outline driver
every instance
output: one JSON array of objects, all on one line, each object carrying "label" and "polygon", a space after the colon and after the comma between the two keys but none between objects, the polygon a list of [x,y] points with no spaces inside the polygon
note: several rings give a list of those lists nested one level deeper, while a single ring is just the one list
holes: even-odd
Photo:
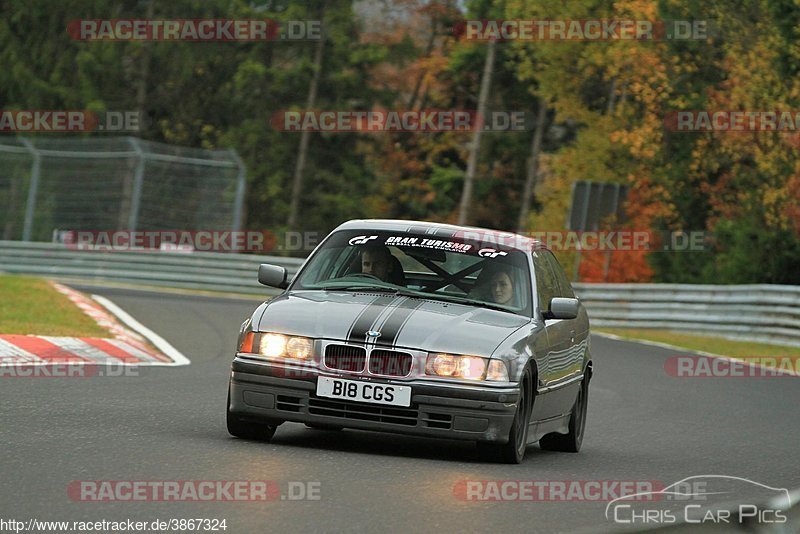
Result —
[{"label": "driver", "polygon": [[374,276],[385,282],[391,282],[395,267],[394,257],[384,244],[379,246],[370,246],[363,249],[361,256],[361,273]]}]

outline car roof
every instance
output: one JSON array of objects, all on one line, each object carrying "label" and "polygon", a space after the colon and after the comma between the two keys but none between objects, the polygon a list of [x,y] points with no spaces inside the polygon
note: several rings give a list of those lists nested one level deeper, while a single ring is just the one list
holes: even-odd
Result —
[{"label": "car roof", "polygon": [[485,241],[499,243],[513,242],[517,244],[510,248],[525,248],[529,250],[535,250],[541,248],[546,248],[542,242],[516,233],[471,226],[464,226],[442,223],[410,220],[388,219],[358,219],[344,222],[333,231],[344,230],[361,230],[394,231],[406,233],[422,233],[441,238],[450,238],[455,236],[464,237],[464,234],[475,233],[479,234]]}]

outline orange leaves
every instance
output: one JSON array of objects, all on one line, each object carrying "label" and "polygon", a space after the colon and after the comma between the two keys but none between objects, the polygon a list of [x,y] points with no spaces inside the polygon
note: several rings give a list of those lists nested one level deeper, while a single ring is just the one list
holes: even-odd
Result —
[{"label": "orange leaves", "polygon": [[607,282],[612,283],[621,283],[625,282],[636,283],[642,283],[652,281],[654,273],[647,260],[648,251],[644,250],[626,251],[604,251],[599,250],[583,252],[579,272],[580,280],[584,282],[597,283]]},{"label": "orange leaves", "polygon": [[783,214],[798,238],[800,239],[800,175],[794,174],[787,182],[787,187],[789,199],[786,203],[783,210]]}]

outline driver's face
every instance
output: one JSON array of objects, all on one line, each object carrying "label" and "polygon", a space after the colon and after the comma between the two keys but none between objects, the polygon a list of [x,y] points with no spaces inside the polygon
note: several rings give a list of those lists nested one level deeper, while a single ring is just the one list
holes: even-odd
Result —
[{"label": "driver's face", "polygon": [[387,281],[389,272],[389,263],[387,258],[376,251],[367,250],[362,253],[361,264],[361,273],[368,274],[375,276],[383,281]]}]

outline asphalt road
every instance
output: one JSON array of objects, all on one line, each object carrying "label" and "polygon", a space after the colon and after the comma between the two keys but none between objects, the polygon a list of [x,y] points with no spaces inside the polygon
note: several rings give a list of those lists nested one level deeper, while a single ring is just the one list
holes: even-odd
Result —
[{"label": "asphalt road", "polygon": [[[532,445],[522,466],[482,463],[471,444],[348,430],[338,433],[308,429],[298,424],[283,424],[269,445],[232,438],[225,429],[225,401],[229,367],[238,327],[258,302],[113,289],[88,288],[107,297],[169,341],[193,362],[189,367],[141,369],[138,376],[79,379],[0,378],[0,519],[93,521],[134,519],[207,518],[226,519],[227,532],[288,531],[399,531],[602,532],[616,528],[604,518],[605,502],[477,502],[458,499],[453,487],[464,480],[657,480],[670,483],[686,477],[714,473],[748,478],[775,487],[800,488],[800,386],[796,378],[687,379],[667,376],[663,364],[675,351],[597,337],[592,339],[595,370],[583,450],[578,454],[545,452]],[[319,500],[203,503],[191,502],[75,502],[66,491],[74,480],[273,480],[286,495],[292,482],[319,484]]]}]

